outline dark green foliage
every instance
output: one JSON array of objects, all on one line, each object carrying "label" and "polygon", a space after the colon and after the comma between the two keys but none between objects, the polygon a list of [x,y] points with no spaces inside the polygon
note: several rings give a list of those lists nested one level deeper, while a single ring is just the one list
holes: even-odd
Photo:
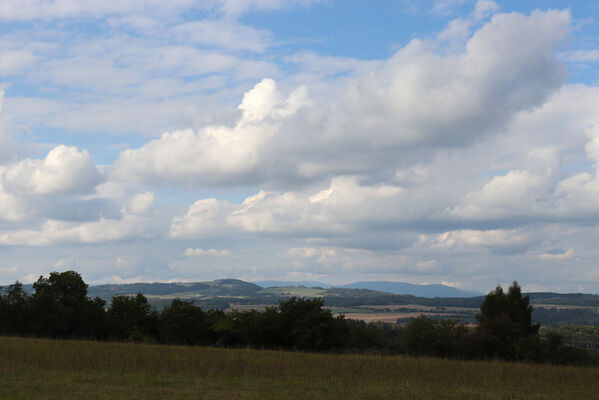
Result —
[{"label": "dark green foliage", "polygon": [[407,352],[414,355],[420,355],[453,358],[463,358],[467,354],[470,334],[470,330],[458,320],[450,319],[441,320],[423,316],[414,319],[402,329],[403,344]]},{"label": "dark green foliage", "polygon": [[534,292],[529,294],[530,298],[533,303],[546,304],[566,305],[584,307],[599,307],[599,295],[586,294],[582,293],[571,293],[565,294],[545,292]]},{"label": "dark green foliage", "polygon": [[153,311],[146,298],[140,292],[135,296],[130,296],[126,295],[116,296],[112,299],[111,306],[107,314],[109,330],[109,336],[118,340],[141,341],[153,341],[151,337],[155,334],[157,323],[157,313]]},{"label": "dark green foliage", "polygon": [[400,350],[399,341],[400,343],[400,331],[398,326],[394,324],[382,323],[367,323],[361,320],[345,320],[348,331],[346,348],[351,351],[368,352],[375,352],[398,353]]},{"label": "dark green foliage", "polygon": [[343,347],[343,342],[346,331],[343,317],[334,317],[330,310],[323,308],[324,303],[322,299],[306,299],[294,297],[284,302],[281,302],[279,306],[280,314],[279,320],[282,337],[283,347],[288,348],[296,348],[302,350],[331,351]]},{"label": "dark green foliage", "polygon": [[535,307],[533,311],[533,320],[536,321],[545,326],[555,326],[567,324],[592,325],[599,326],[599,313],[593,308],[569,308],[565,309],[555,308],[545,308]]},{"label": "dark green foliage", "polygon": [[87,296],[87,285],[76,271],[67,271],[62,273],[52,272],[47,279],[41,276],[33,286],[35,292],[30,298],[31,316],[31,329],[35,335],[54,337],[85,337],[98,338],[102,336],[102,328],[104,316],[104,301],[100,299],[91,300]]},{"label": "dark green foliage", "polygon": [[480,307],[481,312],[475,316],[478,323],[474,338],[475,353],[484,355],[488,357],[497,356],[510,360],[523,359],[530,359],[535,351],[529,350],[536,346],[537,336],[540,325],[532,323],[532,307],[528,296],[522,296],[521,289],[515,280],[506,294],[500,286],[486,296]]},{"label": "dark green foliage", "polygon": [[23,285],[17,281],[6,288],[0,288],[0,334],[13,334],[22,335],[28,332],[30,328],[30,319],[31,315],[30,304],[30,300],[27,294],[23,289]]},{"label": "dark green foliage", "polygon": [[171,302],[171,304],[160,313],[158,320],[159,338],[162,343],[171,344],[198,345],[209,345],[215,336],[213,328],[207,314],[203,312],[201,308],[195,306],[191,303],[176,299]]},{"label": "dark green foliage", "polygon": [[347,345],[347,326],[343,317],[334,317],[330,310],[323,308],[323,303],[321,299],[309,299],[293,297],[286,301],[281,301],[278,307],[267,307],[264,312],[253,311],[240,312],[234,311],[226,315],[217,327],[220,337],[220,344],[231,346],[250,346],[258,348],[281,348],[312,351],[330,351],[342,349]]}]

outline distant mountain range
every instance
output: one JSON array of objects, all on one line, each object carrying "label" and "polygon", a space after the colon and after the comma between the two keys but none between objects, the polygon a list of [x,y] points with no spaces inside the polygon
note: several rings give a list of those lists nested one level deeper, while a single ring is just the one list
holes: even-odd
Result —
[{"label": "distant mountain range", "polygon": [[441,297],[447,298],[452,297],[475,297],[483,295],[483,293],[471,291],[466,291],[440,284],[434,284],[420,285],[401,282],[379,281],[373,281],[357,282],[345,285],[336,286],[320,282],[310,281],[277,281],[272,280],[268,281],[262,281],[254,282],[255,284],[265,288],[272,287],[291,287],[295,286],[314,287],[318,287],[326,289],[334,287],[352,289],[364,289],[395,294],[406,294],[415,296],[428,298]]},{"label": "distant mountain range", "polygon": [[87,294],[91,297],[98,296],[110,300],[114,295],[143,293],[148,296],[162,298],[171,298],[175,297],[188,298],[250,297],[258,297],[278,295],[318,296],[366,297],[378,295],[392,294],[409,295],[427,298],[441,297],[446,298],[464,298],[481,296],[482,293],[461,290],[440,284],[426,285],[418,285],[401,282],[378,281],[358,282],[345,285],[337,286],[315,281],[261,281],[253,283],[235,279],[221,279],[204,282],[151,283],[111,284],[90,286]]},{"label": "distant mountain range", "polygon": [[452,297],[475,297],[483,295],[483,293],[471,291],[466,291],[440,284],[432,284],[420,285],[401,282],[375,281],[369,281],[365,282],[358,282],[342,286],[344,288],[354,288],[367,289],[386,292],[394,294],[409,294],[414,296],[430,298],[439,297],[447,298]]}]

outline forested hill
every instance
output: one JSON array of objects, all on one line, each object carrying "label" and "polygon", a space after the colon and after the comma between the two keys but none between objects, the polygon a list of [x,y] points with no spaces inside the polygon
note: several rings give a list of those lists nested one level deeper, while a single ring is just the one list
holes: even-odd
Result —
[{"label": "forested hill", "polygon": [[219,297],[223,296],[232,297],[251,297],[264,288],[255,284],[235,279],[221,279],[207,282],[146,283],[116,284],[111,284],[92,286],[88,287],[88,295],[91,297],[100,297],[105,299],[109,299],[116,295],[141,293],[152,296],[185,297],[192,295],[199,297]]}]

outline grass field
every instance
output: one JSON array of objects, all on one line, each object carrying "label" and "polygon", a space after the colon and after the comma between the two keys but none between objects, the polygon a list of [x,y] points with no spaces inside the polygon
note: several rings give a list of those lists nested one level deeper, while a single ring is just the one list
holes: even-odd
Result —
[{"label": "grass field", "polygon": [[504,363],[499,361],[473,362],[410,358],[401,356],[329,355],[273,351],[240,350],[117,343],[10,338],[0,338],[0,399],[298,399],[564,399],[597,399],[599,391],[599,369]]}]

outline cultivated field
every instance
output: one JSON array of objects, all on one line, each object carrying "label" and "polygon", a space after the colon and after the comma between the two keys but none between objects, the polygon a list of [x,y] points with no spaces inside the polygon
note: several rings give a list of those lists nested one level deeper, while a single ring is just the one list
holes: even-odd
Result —
[{"label": "cultivated field", "polygon": [[482,362],[468,362],[393,356],[306,354],[289,352],[218,349],[133,344],[11,338],[0,338],[0,399],[277,399],[552,399],[596,399],[599,392],[599,369],[527,364],[514,364],[496,361]]}]

